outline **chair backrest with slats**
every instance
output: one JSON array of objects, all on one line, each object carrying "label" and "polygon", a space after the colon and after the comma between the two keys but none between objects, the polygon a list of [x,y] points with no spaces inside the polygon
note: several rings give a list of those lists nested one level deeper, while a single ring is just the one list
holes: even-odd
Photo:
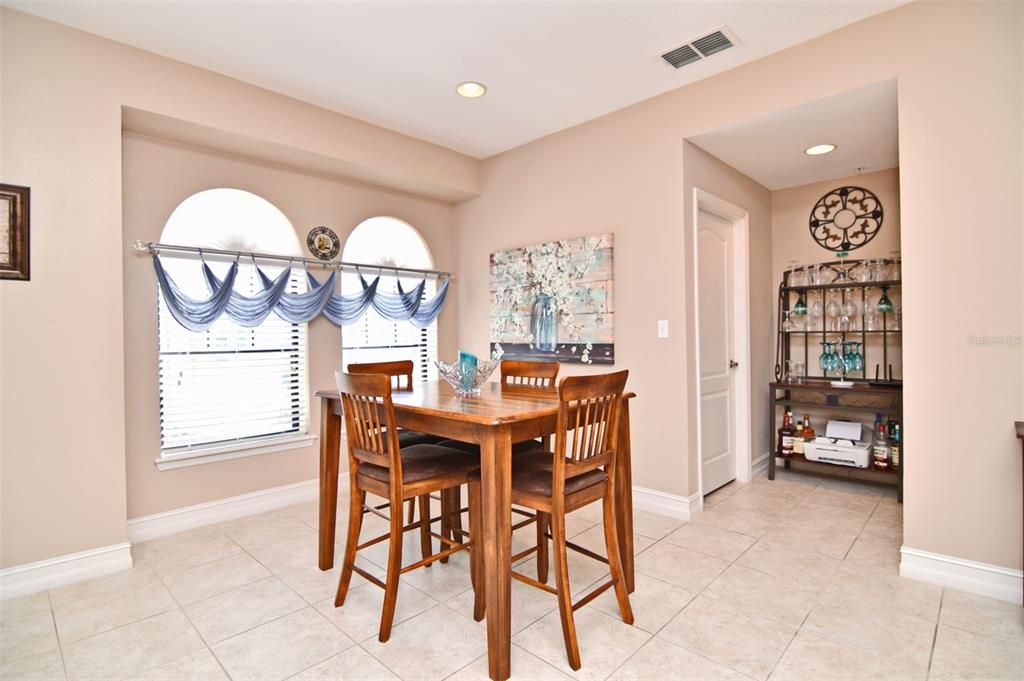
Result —
[{"label": "chair backrest with slats", "polygon": [[529,393],[549,393],[553,394],[557,392],[557,385],[556,381],[560,366],[559,362],[540,362],[509,360],[503,360],[500,366],[502,390]]},{"label": "chair backrest with slats", "polygon": [[618,439],[619,419],[622,397],[628,376],[628,370],[600,375],[566,377],[559,384],[559,409],[557,430],[555,436],[554,489],[558,488],[558,480],[571,477],[602,467],[607,471],[614,467]]},{"label": "chair backrest with slats", "polygon": [[335,372],[346,424],[346,433],[351,463],[360,461],[393,469],[392,479],[401,480],[401,464],[399,444],[394,426],[395,419],[390,378],[384,374],[353,374]]},{"label": "chair backrest with slats", "polygon": [[[391,379],[393,390],[402,391],[412,391],[414,364],[411,360],[394,361],[367,363],[355,363],[347,365],[347,371],[351,374],[385,374]],[[404,387],[402,383],[403,376],[405,381]]]}]

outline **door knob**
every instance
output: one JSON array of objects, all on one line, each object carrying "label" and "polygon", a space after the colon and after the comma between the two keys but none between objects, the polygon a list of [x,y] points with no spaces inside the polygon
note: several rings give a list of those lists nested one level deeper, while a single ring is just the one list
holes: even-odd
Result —
[{"label": "door knob", "polygon": [[729,368],[735,368],[739,366],[739,363],[734,360],[730,360],[729,363]]}]

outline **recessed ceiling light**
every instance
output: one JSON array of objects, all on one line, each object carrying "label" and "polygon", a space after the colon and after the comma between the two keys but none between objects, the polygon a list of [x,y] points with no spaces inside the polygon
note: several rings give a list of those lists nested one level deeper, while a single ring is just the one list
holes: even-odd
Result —
[{"label": "recessed ceiling light", "polygon": [[472,81],[468,81],[459,84],[456,89],[458,94],[466,98],[478,98],[482,96],[486,93],[487,89],[485,85],[481,83]]},{"label": "recessed ceiling light", "polygon": [[838,148],[833,144],[819,144],[810,147],[805,150],[805,154],[813,156],[828,154]]}]

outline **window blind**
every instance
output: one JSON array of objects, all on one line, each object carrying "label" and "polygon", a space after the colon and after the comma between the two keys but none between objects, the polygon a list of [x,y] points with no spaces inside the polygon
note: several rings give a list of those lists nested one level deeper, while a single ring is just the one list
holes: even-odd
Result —
[{"label": "window blind", "polygon": [[[205,332],[192,332],[182,328],[172,317],[158,293],[159,368],[161,447],[165,455],[196,447],[227,444],[291,433],[306,433],[308,428],[307,324],[289,324],[272,313],[258,328],[243,328],[224,316]],[[253,265],[242,265],[236,281],[236,290],[252,295],[259,285]],[[289,292],[299,293],[307,290],[303,270],[295,270],[289,284]]]}]

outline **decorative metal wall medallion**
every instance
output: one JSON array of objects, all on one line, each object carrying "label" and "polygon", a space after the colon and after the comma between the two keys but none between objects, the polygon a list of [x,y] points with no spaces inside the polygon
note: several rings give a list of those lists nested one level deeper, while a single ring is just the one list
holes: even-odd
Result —
[{"label": "decorative metal wall medallion", "polygon": [[310,231],[307,237],[307,246],[310,252],[317,258],[326,261],[330,260],[337,256],[340,250],[340,241],[337,235],[329,228],[325,226],[317,226]]},{"label": "decorative metal wall medallion", "polygon": [[820,198],[811,211],[809,223],[811,234],[815,241],[824,248],[836,252],[852,251],[868,243],[880,230],[883,219],[883,211],[881,203],[871,191],[859,187],[848,186],[831,190]]}]

